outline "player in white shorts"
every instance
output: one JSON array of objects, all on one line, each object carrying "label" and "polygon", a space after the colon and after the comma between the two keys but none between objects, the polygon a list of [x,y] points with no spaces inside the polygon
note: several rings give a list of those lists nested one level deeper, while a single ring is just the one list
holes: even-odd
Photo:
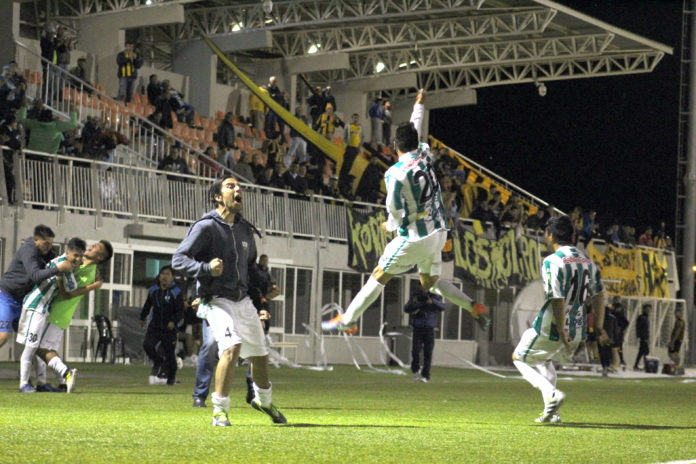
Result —
[{"label": "player in white shorts", "polygon": [[251,366],[255,395],[250,404],[255,409],[269,415],[274,423],[286,423],[286,417],[272,404],[272,387],[269,377],[268,353],[264,340],[263,330],[256,310],[247,294],[250,287],[260,288],[268,300],[278,295],[280,290],[259,271],[256,261],[257,253],[254,238],[255,228],[241,217],[242,199],[241,186],[233,177],[214,181],[209,191],[209,198],[218,206],[192,225],[187,235],[173,255],[172,264],[175,271],[197,279],[200,302],[197,314],[209,323],[218,346],[220,358],[216,367],[215,391],[211,396],[213,407],[212,426],[229,426],[230,392],[237,360],[240,355],[251,360]]},{"label": "player in white shorts", "polygon": [[447,224],[439,184],[433,167],[429,146],[419,142],[424,111],[424,91],[420,90],[416,98],[410,122],[398,126],[394,139],[394,146],[399,156],[398,162],[388,169],[384,176],[387,193],[386,204],[389,218],[381,227],[386,231],[397,231],[397,236],[388,243],[370,278],[354,298],[344,313],[322,323],[322,330],[329,332],[341,332],[354,333],[358,331],[355,322],[366,309],[378,298],[387,282],[396,275],[409,271],[414,265],[418,266],[421,284],[424,290],[437,294],[469,311],[482,329],[486,329],[490,323],[485,306],[480,303],[472,305],[473,300],[448,281],[439,279],[442,265],[441,252],[447,238]]},{"label": "player in white shorts", "polygon": [[556,388],[556,373],[552,360],[568,359],[587,336],[587,316],[584,304],[589,296],[595,317],[594,322],[600,343],[606,343],[608,337],[603,328],[604,316],[604,290],[599,270],[595,264],[579,250],[571,245],[574,231],[571,220],[566,216],[550,218],[543,233],[548,247],[554,253],[546,257],[543,262],[541,272],[544,283],[546,300],[531,328],[525,331],[513,354],[513,363],[528,382],[541,391],[545,407],[537,422],[561,423],[561,418],[558,411],[565,398],[565,394]]},{"label": "player in white shorts", "polygon": [[[35,354],[66,380],[68,393],[73,391],[77,369],[69,369],[56,354],[62,339],[62,329],[52,324],[48,323],[47,319],[51,304],[58,294],[68,297],[77,296],[78,284],[72,271],[63,274],[50,277],[37,284],[31,292],[25,296],[23,304],[22,314],[20,318],[17,342],[25,346],[20,362],[20,393],[32,393],[36,390],[28,383],[33,359]],[[48,265],[49,268],[58,266],[65,261],[69,262],[75,270],[81,264],[83,254],[86,248],[86,244],[81,238],[71,238],[67,245],[66,253],[53,259]]]}]

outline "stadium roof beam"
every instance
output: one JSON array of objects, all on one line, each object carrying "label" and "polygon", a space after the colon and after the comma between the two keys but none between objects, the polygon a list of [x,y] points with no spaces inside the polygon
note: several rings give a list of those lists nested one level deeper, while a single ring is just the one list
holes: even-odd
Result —
[{"label": "stadium roof beam", "polygon": [[[358,2],[349,0],[318,1],[314,0],[297,0],[293,1],[274,1],[272,13],[268,14],[264,11],[262,2],[231,4],[200,8],[187,9],[188,20],[181,28],[180,38],[191,38],[202,33],[208,35],[230,33],[235,25],[242,24],[244,28],[279,30],[291,28],[299,29],[315,26],[325,27],[332,24],[362,23],[369,22],[379,23],[389,20],[403,20],[415,17],[423,18],[448,17],[481,9],[486,0],[367,0]],[[507,11],[510,7],[503,9],[493,8],[494,11]]]},{"label": "stadium roof beam", "polygon": [[41,8],[45,7],[47,11],[53,19],[78,19],[90,16],[127,11],[164,5],[193,3],[199,0],[81,0],[77,1],[71,0],[41,0]]},{"label": "stadium roof beam", "polygon": [[536,9],[516,12],[472,15],[432,20],[414,21],[406,23],[372,23],[339,27],[273,32],[274,46],[285,56],[304,55],[311,44],[321,44],[321,52],[341,51],[351,52],[390,47],[402,47],[410,43],[416,43],[420,46],[460,41],[510,37],[525,34],[538,34],[543,32],[556,14],[553,9]]}]

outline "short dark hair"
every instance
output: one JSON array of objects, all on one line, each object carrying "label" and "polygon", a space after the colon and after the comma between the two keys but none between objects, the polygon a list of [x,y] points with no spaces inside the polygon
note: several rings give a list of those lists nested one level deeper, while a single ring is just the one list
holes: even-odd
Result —
[{"label": "short dark hair", "polygon": [[414,125],[410,122],[406,123],[403,123],[398,126],[395,133],[394,142],[398,150],[403,153],[412,151],[418,148],[419,142],[419,138],[418,133]]},{"label": "short dark hair", "polygon": [[100,243],[103,244],[105,248],[107,256],[106,257],[102,262],[106,262],[110,260],[112,258],[113,254],[113,248],[110,242],[106,240],[100,240],[99,244]]},{"label": "short dark hair", "polygon": [[168,270],[172,273],[173,276],[175,273],[173,267],[170,265],[166,265],[162,267],[161,267],[158,273],[158,277],[163,271]]},{"label": "short dark hair", "polygon": [[546,229],[555,239],[558,244],[565,245],[569,245],[573,243],[574,228],[571,219],[566,215],[554,217],[550,218],[549,219],[546,224]]},{"label": "short dark hair", "polygon": [[34,237],[38,237],[42,239],[54,238],[55,236],[54,232],[47,226],[40,224],[42,225],[38,225],[34,228],[33,235]]},{"label": "short dark hair", "polygon": [[82,239],[78,237],[72,237],[67,244],[67,249],[77,251],[84,252],[86,249],[86,242]]},{"label": "short dark hair", "polygon": [[51,122],[54,120],[52,111],[49,109],[45,109],[41,110],[37,118],[39,122]]},{"label": "short dark hair", "polygon": [[218,202],[214,196],[221,195],[221,191],[223,182],[224,182],[224,178],[220,178],[215,180],[211,185],[208,191],[208,195],[209,201],[214,202],[212,203],[218,204]]},{"label": "short dark hair", "polygon": [[265,257],[266,258],[268,258],[268,255],[264,254],[262,254],[259,256],[259,260]]}]

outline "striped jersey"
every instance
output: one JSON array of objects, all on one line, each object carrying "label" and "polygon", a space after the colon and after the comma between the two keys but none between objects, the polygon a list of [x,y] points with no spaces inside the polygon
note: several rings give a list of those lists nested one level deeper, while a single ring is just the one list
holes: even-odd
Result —
[{"label": "striped jersey", "polygon": [[[79,304],[83,299],[85,295],[73,297],[65,300],[59,293],[54,300],[50,307],[50,313],[47,318],[47,321],[60,328],[67,329],[72,319],[73,315]],[[72,273],[75,278],[79,287],[85,287],[95,282],[96,278],[97,264],[90,264],[88,265],[83,265]]]},{"label": "striped jersey", "polygon": [[[47,313],[53,300],[58,294],[58,274],[42,281],[35,285],[31,292],[24,298],[23,304],[23,308],[27,310],[39,312],[43,314]],[[63,283],[66,291],[72,291],[78,288],[77,281],[73,273],[63,273]],[[47,267],[52,268],[57,267],[57,265],[67,259],[65,253],[50,261]]]},{"label": "striped jersey", "polygon": [[[385,183],[387,191],[386,205],[388,213],[387,226],[387,231],[394,231],[398,230],[398,234],[412,240],[416,240],[426,237],[436,230],[447,230],[447,222],[439,184],[432,163],[429,145],[421,142],[418,149],[401,155],[398,161],[385,172]],[[420,137],[424,108],[423,104],[415,104],[410,120],[414,125]]]},{"label": "striped jersey", "polygon": [[545,302],[534,322],[533,326],[537,333],[553,340],[560,340],[558,330],[553,320],[553,311],[550,300],[562,298],[565,302],[565,326],[569,333],[571,340],[585,340],[587,332],[587,316],[584,302],[590,297],[604,291],[599,269],[587,256],[572,246],[562,246],[554,253],[544,259],[541,270],[545,289]]}]

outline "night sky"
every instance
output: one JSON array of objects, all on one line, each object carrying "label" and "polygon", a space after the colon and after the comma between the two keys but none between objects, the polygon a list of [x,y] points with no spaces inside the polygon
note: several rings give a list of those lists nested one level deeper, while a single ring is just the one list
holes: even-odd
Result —
[{"label": "night sky", "polygon": [[563,4],[611,24],[674,48],[674,55],[665,55],[653,73],[622,76],[547,82],[548,94],[541,98],[533,84],[507,85],[478,89],[478,105],[435,110],[430,115],[430,132],[453,148],[526,190],[569,213],[575,205],[599,211],[597,218],[603,227],[613,220],[634,225],[641,230],[646,225],[658,226],[660,220],[667,220],[669,231],[673,229],[676,201],[676,174],[681,36],[681,1],[631,0],[594,1],[558,0]]}]

